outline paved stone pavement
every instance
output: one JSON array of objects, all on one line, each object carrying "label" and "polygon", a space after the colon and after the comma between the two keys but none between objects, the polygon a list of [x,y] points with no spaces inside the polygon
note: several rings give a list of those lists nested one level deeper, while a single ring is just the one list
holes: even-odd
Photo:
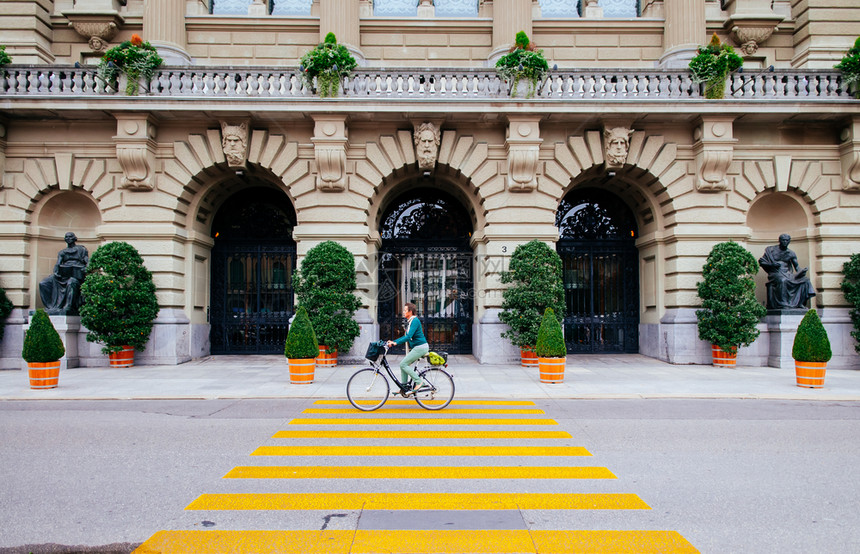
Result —
[{"label": "paved stone pavement", "polygon": [[[644,356],[634,355],[571,355],[567,357],[565,381],[558,384],[540,384],[537,370],[513,365],[479,365],[472,356],[450,356],[448,370],[454,375],[458,398],[745,398],[843,400],[860,400],[860,371],[828,369],[822,390],[796,387],[794,370],[756,367],[719,368],[708,365],[674,365]],[[27,371],[8,370],[0,372],[0,400],[39,399],[120,399],[321,398],[345,397],[345,385],[350,375],[364,364],[342,364],[335,367],[317,367],[314,383],[304,385],[290,384],[286,360],[280,356],[249,355],[245,356],[211,356],[174,366],[137,366],[120,370],[107,367],[66,369],[61,372],[58,389],[30,390]]]}]

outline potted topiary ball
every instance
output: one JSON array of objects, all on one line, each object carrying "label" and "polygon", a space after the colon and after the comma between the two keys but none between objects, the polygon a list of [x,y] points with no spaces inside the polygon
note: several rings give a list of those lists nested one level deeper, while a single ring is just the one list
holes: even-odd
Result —
[{"label": "potted topiary ball", "polygon": [[14,307],[12,303],[8,298],[4,289],[0,288],[0,341],[2,341],[5,329],[5,320],[10,314]]},{"label": "potted topiary ball", "polygon": [[24,337],[22,355],[23,359],[27,362],[31,389],[48,389],[57,387],[61,364],[60,359],[65,355],[65,348],[59,335],[46,312],[42,309],[38,309],[33,316]]},{"label": "potted topiary ball", "polygon": [[754,276],[758,269],[757,261],[751,253],[737,243],[730,241],[714,245],[703,268],[703,280],[697,284],[698,295],[702,301],[702,309],[697,310],[698,336],[712,345],[713,365],[720,367],[735,367],[738,346],[748,346],[759,336],[758,323],[766,313],[765,307],[756,300]]},{"label": "potted topiary ball", "polygon": [[508,339],[521,350],[521,363],[523,367],[538,367],[538,360],[534,350],[543,315],[546,308],[552,308],[558,317],[562,316],[565,306],[562,272],[562,262],[557,252],[545,243],[538,240],[517,246],[511,257],[508,271],[502,273],[501,282],[510,285],[503,293],[502,309],[499,315],[500,320],[511,328],[501,335]]},{"label": "potted topiary ball", "polygon": [[305,308],[301,306],[297,309],[296,315],[289,329],[285,345],[285,356],[288,361],[290,376],[290,383],[295,384],[311,384],[314,378],[315,360],[319,353],[319,345],[312,325]]},{"label": "potted topiary ball", "polygon": [[535,351],[539,359],[539,367],[540,381],[546,383],[562,383],[564,378],[565,363],[567,352],[561,324],[552,308],[547,308],[544,313],[540,328],[538,333]]},{"label": "potted topiary ball", "polygon": [[855,340],[855,350],[860,354],[860,253],[856,253],[851,255],[850,259],[843,264],[842,272],[844,277],[841,286],[844,296],[850,308],[850,317],[852,321],[854,329],[850,334]]},{"label": "potted topiary ball", "polygon": [[325,241],[310,249],[303,260],[294,280],[298,304],[306,309],[320,345],[319,356],[316,362],[320,365],[337,365],[337,352],[346,352],[351,348],[355,339],[360,333],[360,328],[354,317],[355,312],[362,304],[354,292],[356,288],[356,277],[354,257],[344,246],[332,241]]},{"label": "potted topiary ball", "polygon": [[827,362],[832,358],[832,352],[830,342],[826,331],[815,309],[809,309],[801,321],[794,339],[792,355],[795,361],[797,386],[811,388],[823,388]]},{"label": "potted topiary ball", "polygon": [[109,356],[111,367],[128,367],[134,364],[134,349],[143,350],[146,345],[159,310],[152,274],[145,266],[142,258],[134,247],[124,242],[110,242],[99,247],[91,258],[81,290],[83,301],[80,311],[81,323],[88,329],[87,341],[105,344],[101,351]]}]

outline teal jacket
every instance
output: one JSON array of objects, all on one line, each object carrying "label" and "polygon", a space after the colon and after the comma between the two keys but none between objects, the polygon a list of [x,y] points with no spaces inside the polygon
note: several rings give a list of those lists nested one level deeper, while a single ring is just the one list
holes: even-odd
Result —
[{"label": "teal jacket", "polygon": [[423,328],[421,323],[417,316],[414,316],[411,321],[405,335],[393,341],[399,345],[408,342],[409,348],[414,348],[419,345],[428,344],[423,332]]}]

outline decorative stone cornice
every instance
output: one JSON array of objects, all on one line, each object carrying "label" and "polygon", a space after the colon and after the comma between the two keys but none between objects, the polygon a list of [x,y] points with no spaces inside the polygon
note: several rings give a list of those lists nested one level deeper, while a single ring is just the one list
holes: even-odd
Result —
[{"label": "decorative stone cornice", "polygon": [[69,24],[79,35],[88,40],[88,44],[93,51],[98,52],[105,51],[109,43],[116,35],[120,26],[124,23],[124,19],[117,11],[110,10],[106,11],[73,11],[63,12],[64,16],[69,20]]},{"label": "decorative stone cornice", "polygon": [[840,156],[842,168],[842,187],[845,192],[860,192],[860,118],[854,118],[852,122],[844,129],[840,138],[843,141],[840,147]]},{"label": "decorative stone cornice", "polygon": [[699,192],[715,192],[729,189],[727,173],[733,159],[733,149],[737,139],[733,139],[733,123],[734,117],[716,116],[702,117],[702,124],[694,131],[694,140],[693,151],[695,156],[697,172],[696,187]]},{"label": "decorative stone cornice", "polygon": [[537,186],[537,178],[536,178],[540,146],[544,140],[540,138],[539,122],[541,117],[527,116],[510,116],[505,146],[508,160],[507,190],[514,192],[530,192]]},{"label": "decorative stone cornice", "polygon": [[728,0],[726,9],[730,15],[724,23],[724,28],[730,31],[732,37],[746,56],[753,56],[761,44],[768,40],[779,24],[784,18],[773,11],[770,0]]},{"label": "decorative stone cornice", "polygon": [[145,114],[115,114],[117,121],[117,135],[113,137],[116,144],[116,150],[117,158],[123,171],[123,176],[120,184],[121,188],[139,191],[149,191],[155,189],[155,157],[157,128],[151,118]]},{"label": "decorative stone cornice", "polygon": [[313,116],[315,122],[314,135],[311,140],[314,145],[314,151],[317,168],[316,186],[319,190],[329,192],[339,192],[347,189],[348,183],[348,176],[346,172],[346,149],[348,141],[346,123],[346,116],[336,115],[317,115]]}]

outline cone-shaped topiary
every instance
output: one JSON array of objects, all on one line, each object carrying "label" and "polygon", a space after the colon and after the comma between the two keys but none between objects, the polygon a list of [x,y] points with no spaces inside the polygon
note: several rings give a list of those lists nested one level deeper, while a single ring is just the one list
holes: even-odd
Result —
[{"label": "cone-shaped topiary", "polygon": [[65,348],[59,335],[53,326],[47,313],[42,309],[38,309],[33,316],[29,327],[24,336],[22,356],[25,361],[31,363],[39,363],[54,362],[60,360],[65,353]]},{"label": "cone-shaped topiary", "polygon": [[299,359],[316,358],[319,354],[319,346],[315,332],[305,308],[301,306],[297,309],[296,315],[290,327],[285,345],[285,357],[289,359]]},{"label": "cone-shaped topiary", "polygon": [[548,358],[553,357],[565,357],[567,353],[562,328],[552,308],[546,308],[537,337],[535,348],[535,352],[538,357]]},{"label": "cone-shaped topiary", "polygon": [[804,316],[799,326],[793,343],[792,356],[796,361],[809,362],[828,362],[832,356],[831,345],[826,331],[815,309],[810,309]]},{"label": "cone-shaped topiary", "polygon": [[105,354],[121,351],[123,345],[130,345],[141,351],[146,345],[151,332],[153,321],[157,316],[159,309],[155,293],[156,289],[150,272],[145,266],[142,258],[134,247],[124,242],[110,242],[99,247],[91,258],[81,290],[83,303],[80,309],[81,322],[88,330],[87,341],[104,343],[102,350]]},{"label": "cone-shaped topiary", "polygon": [[854,328],[850,335],[855,338],[855,350],[860,354],[860,253],[854,253],[848,261],[844,263],[842,271],[844,278],[841,284],[841,288],[845,297],[851,308],[850,315]]},{"label": "cone-shaped topiary", "polygon": [[760,334],[756,326],[766,313],[765,307],[756,300],[754,276],[758,269],[757,261],[754,256],[740,245],[732,241],[716,244],[711,251],[703,268],[703,281],[697,284],[698,294],[702,301],[702,310],[697,310],[698,330],[699,338],[720,347],[724,352],[735,353],[740,345],[749,346]]},{"label": "cone-shaped topiary", "polygon": [[7,296],[4,289],[0,288],[0,340],[3,339],[5,327],[4,322],[11,312],[14,306]]},{"label": "cone-shaped topiary", "polygon": [[299,305],[306,309],[319,343],[327,347],[327,353],[348,351],[360,333],[359,325],[354,319],[354,313],[361,306],[361,302],[354,293],[356,286],[355,258],[344,246],[332,241],[325,241],[310,249],[302,261],[300,271],[296,272],[295,281],[295,289]]},{"label": "cone-shaped topiary", "polygon": [[562,276],[562,262],[556,251],[541,241],[535,240],[517,247],[511,257],[509,271],[503,273],[501,278],[503,283],[513,284],[503,292],[502,310],[499,319],[511,328],[502,334],[519,348],[535,346],[545,308],[552,308],[560,322],[565,306]]}]

